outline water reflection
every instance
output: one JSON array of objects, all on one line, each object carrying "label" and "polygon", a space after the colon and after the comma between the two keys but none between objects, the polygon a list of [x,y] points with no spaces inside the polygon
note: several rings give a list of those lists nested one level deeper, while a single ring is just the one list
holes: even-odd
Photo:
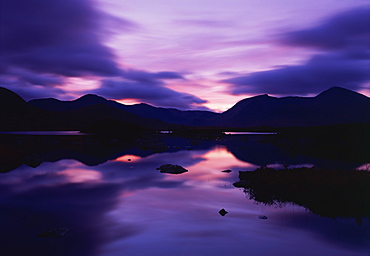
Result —
[{"label": "water reflection", "polygon": [[[143,139],[137,143],[130,144],[107,138],[98,138],[86,136],[6,136],[2,135],[0,142],[4,145],[0,145],[0,172],[7,172],[12,170],[25,163],[25,159],[29,158],[29,156],[38,156],[46,162],[56,162],[66,159],[71,159],[76,160],[88,166],[96,166],[121,157],[129,162],[138,158],[144,158],[160,152],[173,153],[186,150],[204,150],[209,151],[216,147],[223,147],[234,156],[233,158],[254,166],[263,166],[284,165],[296,166],[304,164],[314,166],[321,168],[354,169],[361,166],[367,168],[366,163],[354,161],[351,159],[331,160],[324,157],[315,157],[286,151],[268,142],[264,141],[263,136],[275,136],[273,135],[256,135],[239,136],[235,135],[227,136],[220,140],[199,140],[195,145],[193,139],[165,135],[161,135]],[[161,150],[158,151],[157,145],[161,145]]]},{"label": "water reflection", "polygon": [[[0,218],[3,219],[1,236],[2,245],[0,249],[1,255],[36,255],[98,255],[99,247],[111,240],[108,227],[116,224],[105,217],[106,212],[113,208],[117,201],[119,192],[119,186],[110,184],[101,184],[87,185],[83,183],[77,183],[73,184],[64,184],[51,186],[43,185],[24,191],[14,192],[11,188],[2,186],[1,187],[2,192],[7,191],[1,194],[1,207]],[[55,227],[68,227],[70,231],[62,239],[43,239],[36,236],[40,231]],[[133,235],[136,232],[134,228],[125,228],[125,236]],[[38,176],[43,180],[46,176]]]},{"label": "water reflection", "polygon": [[356,218],[357,224],[362,225],[362,218],[370,218],[370,191],[369,187],[370,181],[370,173],[366,171],[357,171],[353,170],[349,171],[328,170],[304,167],[306,168],[283,169],[277,170],[270,168],[259,168],[252,172],[239,172],[239,181],[233,184],[237,187],[243,187],[245,192],[249,198],[267,205],[280,205],[288,203],[293,203],[304,207],[312,212],[321,216],[334,218],[339,217],[351,217]]},{"label": "water reflection", "polygon": [[[140,255],[245,255],[246,251],[251,255],[364,255],[370,251],[370,245],[365,242],[370,239],[368,218],[360,227],[351,219],[333,220],[316,216],[297,206],[289,205],[281,208],[259,205],[246,198],[242,190],[233,187],[232,183],[238,180],[238,171],[252,170],[262,163],[273,164],[279,161],[272,158],[261,161],[259,156],[253,154],[253,149],[234,148],[228,141],[218,146],[208,142],[188,150],[184,150],[188,145],[186,141],[180,141],[180,149],[172,147],[171,142],[169,152],[151,153],[132,148],[119,149],[120,153],[108,154],[104,162],[98,160],[96,165],[87,165],[75,158],[48,162],[48,158],[43,155],[45,162],[36,168],[22,165],[11,172],[0,174],[0,217],[2,224],[0,255],[49,255],[95,256]],[[69,229],[65,236],[59,239],[37,237],[37,233],[45,229],[54,227],[65,227]],[[190,171],[179,175],[161,173],[155,168],[168,163],[181,165]],[[223,208],[230,212],[225,216],[219,216],[218,211]],[[260,152],[271,146],[262,144],[255,152]],[[269,216],[268,220],[257,219],[259,215]],[[231,169],[232,173],[223,173],[224,169]],[[254,144],[249,140],[248,147]]]}]

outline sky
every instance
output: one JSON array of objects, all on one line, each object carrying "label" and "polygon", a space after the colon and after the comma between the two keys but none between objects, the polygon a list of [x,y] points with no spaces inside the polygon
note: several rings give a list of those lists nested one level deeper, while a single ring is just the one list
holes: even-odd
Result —
[{"label": "sky", "polygon": [[221,112],[233,106],[239,100],[261,94],[267,94],[278,97],[291,96],[313,96],[333,86],[339,86],[370,96],[370,0],[153,0],[0,0],[0,86],[13,90],[26,100],[51,97],[63,100],[72,100],[89,93],[96,94],[125,104],[146,103],[159,107],[174,108],[185,110],[209,110]]}]

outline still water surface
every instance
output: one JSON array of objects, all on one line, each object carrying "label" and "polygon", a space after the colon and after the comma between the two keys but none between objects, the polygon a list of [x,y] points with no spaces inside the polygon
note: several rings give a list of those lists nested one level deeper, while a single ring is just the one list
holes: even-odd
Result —
[{"label": "still water surface", "polygon": [[87,135],[84,133],[82,133],[78,131],[0,131],[0,134],[7,135],[77,135],[75,136]]},{"label": "still water surface", "polygon": [[[259,165],[238,158],[225,146],[217,145],[208,148],[151,154],[145,157],[132,153],[120,154],[107,162],[91,166],[72,159],[65,159],[54,162],[45,162],[36,168],[23,165],[15,170],[0,175],[0,220],[1,224],[0,245],[0,255],[17,256],[27,255],[112,256],[124,255],[128,256],[151,255],[169,256],[180,255],[209,256],[240,255],[263,256],[267,255],[302,256],[322,255],[331,256],[370,256],[370,226],[369,219],[364,220],[362,225],[358,225],[354,219],[339,218],[335,219],[325,218],[312,214],[300,206],[286,205],[281,207],[258,204],[248,198],[242,189],[233,187],[233,183],[238,181],[238,171],[254,170]],[[52,227],[66,227],[69,231],[61,238],[41,238],[36,235],[41,231]],[[190,171],[177,175],[161,173],[155,168],[167,163],[181,165]],[[218,211],[223,208],[229,213],[222,217]],[[262,214],[269,219],[259,219]],[[231,173],[221,172],[230,168]],[[302,162],[296,166],[310,163]]]}]

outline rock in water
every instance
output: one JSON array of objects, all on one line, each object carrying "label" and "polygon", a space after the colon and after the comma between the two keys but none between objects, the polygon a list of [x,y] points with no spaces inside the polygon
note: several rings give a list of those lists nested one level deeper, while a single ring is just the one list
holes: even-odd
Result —
[{"label": "rock in water", "polygon": [[221,209],[219,212],[220,215],[224,216],[228,213],[225,209]]},{"label": "rock in water", "polygon": [[47,229],[43,231],[38,234],[38,237],[58,238],[60,238],[64,236],[64,234],[69,230],[66,228],[50,228],[52,229]]},{"label": "rock in water", "polygon": [[181,166],[177,165],[169,164],[165,164],[155,169],[160,170],[161,173],[178,174],[184,173],[189,171],[187,170]]}]

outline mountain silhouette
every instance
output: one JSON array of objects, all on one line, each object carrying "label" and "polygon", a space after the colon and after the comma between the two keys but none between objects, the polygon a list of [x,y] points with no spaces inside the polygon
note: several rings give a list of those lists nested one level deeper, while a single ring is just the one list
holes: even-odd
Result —
[{"label": "mountain silhouette", "polygon": [[3,87],[0,87],[0,110],[5,110],[5,108],[9,108],[8,107],[13,109],[18,108],[23,108],[25,105],[26,107],[26,101],[23,100],[19,95],[12,91]]},{"label": "mountain silhouette", "polygon": [[53,98],[32,100],[27,103],[17,94],[7,89],[0,87],[0,117],[2,121],[0,125],[0,130],[82,130],[93,125],[98,125],[105,120],[117,120],[123,123],[130,123],[153,129],[171,129],[179,125],[233,128],[248,128],[265,126],[276,127],[306,127],[322,125],[353,123],[370,123],[370,98],[353,91],[338,87],[333,87],[314,97],[284,97],[280,98],[272,97],[266,94],[244,99],[240,101],[228,110],[220,114],[208,111],[184,111],[176,109],[155,107],[144,103],[132,105],[126,105],[92,94],[88,94],[72,101],[61,101]]},{"label": "mountain silhouette", "polygon": [[97,104],[104,104],[113,108],[122,110],[139,116],[145,118],[153,118],[165,122],[183,125],[206,125],[208,120],[219,115],[220,114],[208,111],[183,111],[172,108],[165,108],[155,107],[144,103],[129,105],[122,104],[115,101],[105,99],[105,98],[92,94],[88,94],[72,101],[61,101],[53,98],[32,100],[28,102],[29,104],[46,110],[59,112],[66,111],[75,110],[79,108]]},{"label": "mountain silhouette", "polygon": [[54,99],[42,99],[41,101],[46,104],[50,103],[50,110],[38,107],[37,104],[33,105],[25,102],[19,95],[7,89],[0,87],[0,130],[6,131],[13,130],[82,130],[93,125],[97,125],[101,122],[112,119],[127,123],[135,124],[155,129],[165,129],[173,125],[154,119],[144,118],[120,109],[111,106],[107,104],[108,100],[95,95],[86,95],[72,102],[65,102]]},{"label": "mountain silhouette", "polygon": [[57,121],[56,117],[53,112],[37,108],[28,104],[17,94],[5,88],[0,87],[0,129],[4,131],[11,130],[32,130],[37,128],[42,130],[42,127],[47,127],[51,126],[45,124],[50,121]]},{"label": "mountain silhouette", "polygon": [[324,125],[363,122],[370,122],[370,98],[358,93],[339,87],[333,87],[315,96],[317,97],[289,97],[277,98],[266,95],[261,95],[245,99],[240,101],[231,108],[223,113],[218,117],[212,120],[212,124],[216,126],[231,127],[256,127],[261,126],[284,127],[297,126],[302,127]]},{"label": "mountain silhouette", "polygon": [[47,110],[52,111],[58,112],[75,110],[76,109],[96,104],[107,104],[110,102],[104,98],[97,95],[91,94],[87,94],[75,100],[71,101],[63,101],[53,98],[39,99],[35,99],[28,102],[28,104]]},{"label": "mountain silhouette", "polygon": [[156,129],[165,129],[172,125],[156,119],[143,118],[139,116],[117,108],[108,105],[103,103],[98,104],[94,104],[63,112],[56,112],[64,117],[63,119],[67,126],[70,127],[70,130],[85,130],[87,127],[89,130],[93,130],[93,125],[100,126],[104,124],[108,120],[116,120],[122,122],[134,124],[149,128]]}]

